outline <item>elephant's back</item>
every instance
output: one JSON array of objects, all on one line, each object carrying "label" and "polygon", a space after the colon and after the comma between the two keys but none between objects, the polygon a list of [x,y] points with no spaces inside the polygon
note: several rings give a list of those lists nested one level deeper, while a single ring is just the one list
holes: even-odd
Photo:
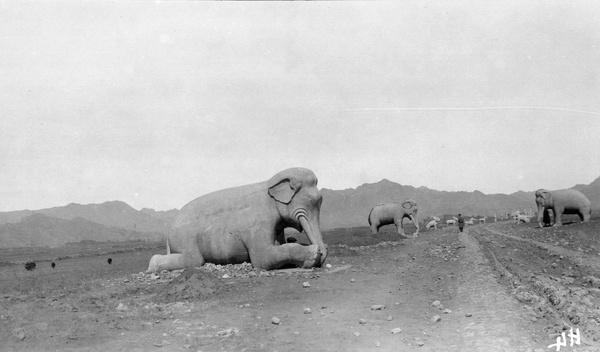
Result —
[{"label": "elephant's back", "polygon": [[571,199],[576,206],[591,207],[591,202],[581,191],[573,189],[565,189],[563,190],[552,191],[555,197],[559,195],[565,199]]},{"label": "elephant's back", "polygon": [[261,201],[267,195],[266,182],[262,182],[254,184],[225,189],[213,192],[199,197],[186,204],[180,211],[173,223],[173,229],[180,229],[199,222],[203,223],[207,222],[214,223],[238,215],[252,205],[258,205]]},{"label": "elephant's back", "polygon": [[372,221],[377,220],[382,221],[389,220],[393,220],[399,206],[399,204],[395,203],[382,203],[384,204],[379,204],[372,208],[369,216],[369,220]]}]

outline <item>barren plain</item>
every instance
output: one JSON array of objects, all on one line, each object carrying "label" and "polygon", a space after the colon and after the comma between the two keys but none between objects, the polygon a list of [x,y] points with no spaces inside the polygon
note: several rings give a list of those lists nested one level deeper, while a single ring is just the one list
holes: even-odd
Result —
[{"label": "barren plain", "polygon": [[[0,266],[0,337],[3,351],[419,351],[557,351],[557,339],[564,342],[559,351],[600,351],[600,218],[584,224],[575,218],[566,218],[566,225],[558,228],[536,228],[537,224],[517,224],[509,221],[470,226],[461,234],[455,226],[424,231],[415,239],[399,239],[393,226],[385,226],[378,235],[372,236],[367,227],[342,229],[323,232],[330,251],[326,267],[312,270],[289,269],[267,272],[254,269],[249,265],[207,266],[191,270],[150,274],[144,273],[151,255],[165,251],[153,245],[131,245],[99,253],[91,250],[59,259],[46,254],[16,253]],[[37,269],[25,271],[23,261],[37,258]],[[568,337],[572,327],[579,339]],[[49,263],[54,260],[57,265],[53,270]]]}]

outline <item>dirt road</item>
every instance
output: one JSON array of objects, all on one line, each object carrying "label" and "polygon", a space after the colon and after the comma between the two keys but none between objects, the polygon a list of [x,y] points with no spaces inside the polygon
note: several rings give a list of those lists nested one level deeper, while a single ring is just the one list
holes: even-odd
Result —
[{"label": "dirt road", "polygon": [[[44,267],[29,273],[17,266],[4,267],[1,280],[10,283],[0,291],[0,337],[3,351],[410,351],[555,351],[547,346],[556,342],[557,334],[572,326],[580,328],[582,338],[579,345],[562,347],[560,351],[597,351],[594,324],[599,303],[594,281],[595,267],[576,264],[581,251],[561,245],[539,241],[535,236],[549,237],[543,231],[507,223],[470,226],[462,235],[454,228],[423,232],[418,238],[355,247],[330,243],[329,268],[311,271],[289,270],[262,272],[248,266],[208,266],[192,271],[155,275],[137,274],[145,269],[154,251],[113,255],[114,264],[108,270],[103,258],[80,258],[61,262],[56,271]],[[553,253],[539,243],[574,252]],[[372,236],[357,230],[351,236]],[[572,231],[581,225],[573,224],[563,231]],[[597,224],[588,231],[594,234]]]}]

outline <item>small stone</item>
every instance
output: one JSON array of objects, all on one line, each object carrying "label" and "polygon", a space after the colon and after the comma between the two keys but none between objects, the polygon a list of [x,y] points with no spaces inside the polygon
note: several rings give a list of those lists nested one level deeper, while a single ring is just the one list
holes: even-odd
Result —
[{"label": "small stone", "polygon": [[230,275],[226,274],[225,273],[222,277],[223,279],[227,279],[231,278]]},{"label": "small stone", "polygon": [[380,346],[380,342],[378,341],[376,341],[375,344],[376,347],[379,347]]},{"label": "small stone", "polygon": [[302,284],[303,288],[307,288],[311,286],[309,283],[310,282],[303,282]]},{"label": "small stone", "polygon": [[465,315],[466,317],[470,317],[473,315],[470,313],[466,313]]},{"label": "small stone", "polygon": [[367,321],[366,320],[361,318],[360,320],[359,318],[359,324],[366,324]]},{"label": "small stone", "polygon": [[392,335],[393,334],[396,334],[401,333],[401,328],[395,328],[391,330]]},{"label": "small stone", "polygon": [[372,305],[371,308],[371,310],[381,310],[385,308],[385,305]]},{"label": "small stone", "polygon": [[350,281],[351,283],[355,283],[355,279],[353,277]]},{"label": "small stone", "polygon": [[422,341],[418,341],[416,342],[419,347],[422,347],[424,344],[424,342]]},{"label": "small stone", "polygon": [[333,266],[330,264],[326,264],[326,268],[329,269]]},{"label": "small stone", "polygon": [[431,320],[435,323],[441,321],[441,317],[439,315],[435,315]]},{"label": "small stone", "polygon": [[431,305],[436,306],[436,307],[441,305],[441,302],[439,300],[435,300]]},{"label": "small stone", "polygon": [[386,319],[388,320],[386,321],[392,321],[393,320],[392,316],[388,316]]},{"label": "small stone", "polygon": [[130,309],[127,306],[122,303],[119,303],[119,304],[116,309],[119,311],[127,311]]},{"label": "small stone", "polygon": [[361,336],[360,335],[360,333],[358,332],[354,332],[353,335],[357,337]]},{"label": "small stone", "polygon": [[304,314],[311,314],[312,312],[310,308],[304,308],[303,311]]},{"label": "small stone", "polygon": [[280,319],[276,317],[273,317],[271,321],[273,323],[271,324],[278,325],[280,324]]},{"label": "small stone", "polygon": [[443,310],[444,314],[449,314],[453,312],[449,309],[447,308]]}]

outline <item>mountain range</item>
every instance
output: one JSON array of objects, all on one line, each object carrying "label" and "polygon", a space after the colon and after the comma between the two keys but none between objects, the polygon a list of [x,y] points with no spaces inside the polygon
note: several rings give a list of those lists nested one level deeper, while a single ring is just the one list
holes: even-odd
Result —
[{"label": "mountain range", "polygon": [[[89,204],[85,205],[72,203],[64,206],[38,210],[25,210],[6,212],[0,212],[0,248],[38,246],[56,247],[71,242],[86,240],[104,241],[159,240],[165,236],[179,211],[175,209],[164,211],[157,211],[147,208],[137,210],[122,201],[111,201],[99,204]],[[491,217],[512,212],[516,210],[536,209],[534,191],[528,192],[521,191],[510,194],[493,194],[487,195],[479,191],[467,192],[455,192],[439,191],[423,187],[414,188],[384,179],[376,183],[364,184],[354,189],[336,190],[322,189],[323,201],[321,208],[321,229],[326,230],[348,227],[368,226],[367,218],[372,207],[380,203],[397,202],[409,197],[415,199],[419,208],[418,216],[420,223],[432,215],[445,219],[460,213],[468,217],[486,216]],[[600,207],[600,177],[588,185],[581,184],[571,187],[582,192],[591,200],[593,213],[597,214]]]}]

